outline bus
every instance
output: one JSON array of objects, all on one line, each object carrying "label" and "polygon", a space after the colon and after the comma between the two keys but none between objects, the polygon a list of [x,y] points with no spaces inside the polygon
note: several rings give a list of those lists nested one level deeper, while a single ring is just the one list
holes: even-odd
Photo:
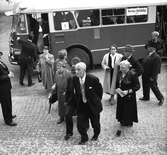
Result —
[{"label": "bus", "polygon": [[[53,4],[48,1],[33,1],[21,6],[14,11],[12,17],[12,23],[9,44],[9,61],[13,64],[17,64],[17,61],[20,54],[20,47],[16,38],[18,37],[26,39],[30,33],[34,33],[34,43],[37,43],[37,39],[39,36],[39,24],[42,30],[43,40],[44,46],[48,47],[49,52],[54,55],[56,60],[57,52],[61,49],[66,49],[68,53],[68,59],[70,60],[76,56],[86,63],[90,68],[94,65],[100,64],[105,53],[107,53],[111,44],[117,44],[120,53],[126,44],[131,44],[135,49],[134,55],[139,59],[144,58],[147,54],[145,48],[145,44],[151,37],[151,32],[155,30],[157,11],[157,6],[166,6],[167,2],[160,0],[152,0],[150,3],[149,0],[144,0],[139,3],[131,1],[122,1],[121,3],[115,0],[108,0],[104,1],[98,0],[93,0],[89,3],[85,1],[80,2],[76,0],[72,1],[72,5],[68,0],[61,0],[60,3]],[[33,3],[40,2],[37,4]]]}]

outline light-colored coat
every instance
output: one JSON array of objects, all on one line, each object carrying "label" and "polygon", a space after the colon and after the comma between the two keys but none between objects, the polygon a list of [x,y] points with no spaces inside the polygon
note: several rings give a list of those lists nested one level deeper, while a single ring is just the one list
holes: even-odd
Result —
[{"label": "light-colored coat", "polygon": [[123,56],[122,54],[116,53],[115,54],[116,56],[115,61],[115,65],[112,79],[112,83],[110,87],[110,78],[111,78],[110,76],[110,72],[105,70],[107,69],[105,68],[108,68],[108,64],[109,54],[111,53],[108,53],[104,55],[103,59],[101,64],[103,69],[104,69],[104,76],[103,87],[103,91],[104,93],[113,94],[110,92],[114,89],[115,89],[116,80],[118,65],[120,62]]}]

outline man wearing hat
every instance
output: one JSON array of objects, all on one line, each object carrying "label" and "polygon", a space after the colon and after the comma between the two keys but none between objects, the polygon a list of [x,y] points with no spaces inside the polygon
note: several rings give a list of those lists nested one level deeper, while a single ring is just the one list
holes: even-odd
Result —
[{"label": "man wearing hat", "polygon": [[147,44],[147,49],[149,53],[149,54],[144,61],[143,67],[144,69],[144,71],[142,75],[143,94],[143,97],[139,99],[145,101],[146,101],[150,99],[150,87],[151,89],[159,101],[159,105],[162,105],[164,101],[164,98],[158,87],[157,82],[159,72],[160,74],[161,64],[161,60],[160,56],[156,53],[156,46],[153,42],[149,42],[151,43]]},{"label": "man wearing hat", "polygon": [[143,72],[143,68],[142,65],[137,61],[139,60],[135,60],[137,59],[133,56],[133,52],[135,51],[132,45],[128,44],[125,46],[125,47],[123,55],[124,55],[122,59],[123,60],[128,60],[130,63],[132,67],[131,66],[131,70],[132,70],[138,75],[136,76],[140,76]]},{"label": "man wearing hat", "polygon": [[8,70],[7,66],[2,62],[1,58],[3,54],[4,53],[0,52],[0,101],[2,109],[2,113],[4,118],[5,124],[10,126],[14,126],[18,125],[14,122],[13,123],[13,118],[17,117],[15,116],[17,115],[13,115],[12,117],[12,108],[11,91],[11,87],[12,89],[10,78],[14,77],[14,74]]},{"label": "man wearing hat", "polygon": [[162,56],[163,50],[163,45],[162,41],[159,37],[159,32],[157,31],[153,31],[151,35],[152,35],[152,39],[148,41],[148,42],[145,46],[146,50],[148,45],[148,44],[153,43],[155,48],[156,48],[156,51],[159,56]]}]

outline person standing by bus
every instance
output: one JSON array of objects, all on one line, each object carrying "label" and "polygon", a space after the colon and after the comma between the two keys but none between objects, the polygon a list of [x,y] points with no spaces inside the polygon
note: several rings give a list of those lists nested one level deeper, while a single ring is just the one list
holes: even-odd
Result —
[{"label": "person standing by bus", "polygon": [[150,99],[150,87],[151,89],[159,101],[158,105],[162,105],[164,101],[164,98],[158,87],[157,81],[158,77],[159,72],[160,74],[161,66],[161,60],[160,56],[156,53],[156,47],[154,43],[153,42],[149,42],[151,43],[147,44],[147,49],[149,53],[149,55],[145,58],[143,66],[144,70],[144,71],[142,75],[142,79],[143,93],[143,97],[138,99],[145,101],[151,100]]},{"label": "person standing by bus", "polygon": [[162,56],[163,52],[163,47],[164,49],[163,44],[162,40],[159,38],[159,32],[157,31],[153,31],[152,34],[152,39],[148,41],[148,42],[145,46],[146,50],[148,45],[149,44],[151,44],[149,43],[154,44],[154,46],[158,55],[161,56]]},{"label": "person standing by bus", "polygon": [[123,60],[128,60],[130,62],[131,66],[130,70],[131,69],[138,75],[136,76],[140,76],[143,72],[143,68],[142,65],[137,61],[139,60],[135,60],[137,59],[133,56],[133,52],[135,51],[133,47],[131,46],[133,45],[127,44],[125,47],[123,54],[124,55],[122,59]]},{"label": "person standing by bus", "polygon": [[21,44],[21,55],[19,57],[20,73],[20,80],[19,78],[20,85],[22,85],[23,87],[24,83],[23,82],[26,71],[27,71],[28,81],[28,86],[31,86],[35,84],[32,81],[33,68],[35,63],[37,60],[38,49],[36,45],[33,43],[32,42],[32,37],[30,34],[27,40],[20,39],[19,36],[17,39],[19,44]]},{"label": "person standing by bus", "polygon": [[10,126],[14,126],[18,125],[14,122],[13,123],[13,118],[17,117],[15,116],[17,115],[13,115],[12,117],[12,106],[11,91],[11,87],[12,89],[10,78],[14,77],[14,74],[11,72],[9,72],[8,68],[3,62],[1,58],[3,54],[4,53],[0,52],[0,101],[2,109],[2,113],[4,118],[5,124]]},{"label": "person standing by bus", "polygon": [[122,54],[117,53],[118,50],[117,45],[114,44],[110,46],[109,51],[107,54],[105,54],[103,58],[101,63],[102,67],[104,70],[104,75],[103,90],[104,93],[110,94],[110,98],[109,101],[112,105],[113,103],[113,99],[114,95],[112,94],[111,93],[112,82],[114,70],[115,64],[119,63],[123,56]]}]

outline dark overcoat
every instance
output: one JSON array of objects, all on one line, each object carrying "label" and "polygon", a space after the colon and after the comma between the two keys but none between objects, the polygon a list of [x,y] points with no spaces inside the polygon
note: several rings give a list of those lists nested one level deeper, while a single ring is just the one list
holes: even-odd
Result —
[{"label": "dark overcoat", "polygon": [[116,87],[121,89],[124,90],[128,90],[132,89],[132,93],[129,93],[123,97],[122,98],[119,94],[117,97],[117,102],[116,115],[116,119],[120,122],[128,123],[133,122],[138,122],[137,109],[136,92],[140,88],[140,84],[138,78],[138,77],[132,70],[128,71],[126,75],[122,78],[122,74],[120,71],[118,75],[117,83]]},{"label": "dark overcoat", "polygon": [[[102,110],[102,105],[101,101],[103,92],[101,83],[100,83],[98,78],[93,75],[89,74],[87,74],[85,80],[85,94],[87,101],[87,105],[89,106],[84,106],[86,105],[82,102],[82,96],[80,82],[78,77],[73,77],[74,88],[76,96],[76,103],[77,113],[80,114],[84,114],[89,110],[90,110],[91,113],[95,115],[99,114]],[[88,110],[87,107],[89,108]]]}]

